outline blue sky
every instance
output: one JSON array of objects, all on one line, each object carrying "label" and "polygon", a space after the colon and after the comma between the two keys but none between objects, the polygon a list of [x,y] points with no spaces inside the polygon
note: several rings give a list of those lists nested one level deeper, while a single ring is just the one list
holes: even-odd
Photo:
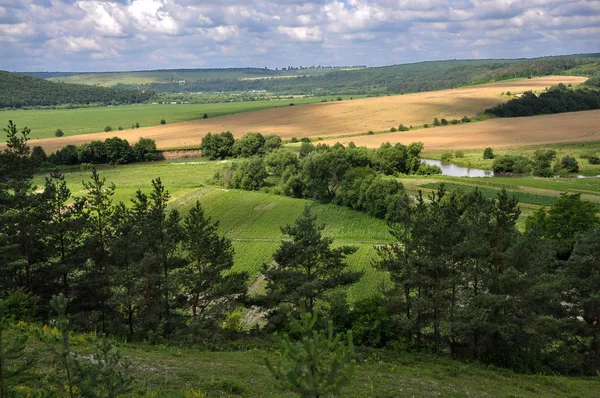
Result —
[{"label": "blue sky", "polygon": [[278,68],[290,65],[365,65],[374,66],[443,59],[502,58],[528,58],[547,55],[600,52],[600,0],[305,0],[121,0],[117,1],[61,0],[0,0],[0,69],[15,71],[101,71],[176,68],[195,68],[248,66]]}]

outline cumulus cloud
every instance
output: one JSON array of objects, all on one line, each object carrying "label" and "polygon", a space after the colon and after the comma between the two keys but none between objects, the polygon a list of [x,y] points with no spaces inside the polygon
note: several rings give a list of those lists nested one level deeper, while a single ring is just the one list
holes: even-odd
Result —
[{"label": "cumulus cloud", "polygon": [[112,70],[181,67],[278,66],[317,64],[360,64],[379,65],[437,59],[484,57],[530,57],[563,53],[600,52],[600,0],[235,0],[0,0],[0,42],[3,54],[0,69],[19,70]]}]

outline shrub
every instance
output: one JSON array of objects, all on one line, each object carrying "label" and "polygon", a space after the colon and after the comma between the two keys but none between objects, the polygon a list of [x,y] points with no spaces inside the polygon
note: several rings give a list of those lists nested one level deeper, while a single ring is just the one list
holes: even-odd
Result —
[{"label": "shrub", "polygon": [[206,113],[204,113],[202,117],[203,119],[207,119],[208,118],[208,114]]},{"label": "shrub", "polygon": [[600,164],[600,157],[595,156],[591,156],[587,158],[589,159],[588,160],[589,164],[597,165]]},{"label": "shrub", "polygon": [[391,127],[390,132],[395,132],[398,130],[394,127]]},{"label": "shrub", "polygon": [[123,129],[122,125],[121,127],[120,125],[118,128],[119,131],[122,131]]},{"label": "shrub", "polygon": [[232,156],[232,150],[235,140],[231,132],[227,131],[219,134],[215,134],[209,133],[202,138],[201,146],[202,156],[212,160],[221,159]]},{"label": "shrub", "polygon": [[112,127],[110,125],[106,125],[104,130],[105,132],[109,132],[112,131]]},{"label": "shrub", "polygon": [[262,134],[258,133],[248,133],[241,137],[240,139],[236,140],[233,146],[232,151],[233,156],[238,157],[251,157],[260,153],[262,149],[265,144],[265,138]]},{"label": "shrub", "polygon": [[455,152],[454,157],[457,158],[464,158],[464,152],[462,150],[458,150],[456,151]]},{"label": "shrub", "polygon": [[465,116],[460,120],[464,123],[468,123],[472,121],[471,120],[469,117]]},{"label": "shrub", "polygon": [[292,142],[290,143],[297,143],[298,141],[299,140],[295,137],[292,137],[290,141]]},{"label": "shrub", "polygon": [[438,118],[436,118],[438,117],[434,118],[433,122],[433,126],[440,126],[441,124]]},{"label": "shrub", "polygon": [[451,124],[455,125],[460,123],[461,122],[457,119],[453,119],[450,121],[450,125]]},{"label": "shrub", "polygon": [[258,190],[264,186],[264,182],[268,175],[262,158],[256,157],[245,160],[237,166],[233,173],[233,187],[238,189],[251,190]]},{"label": "shrub", "polygon": [[450,161],[453,155],[452,156],[452,152],[447,151],[442,153],[441,158],[442,161],[446,161],[446,162]]},{"label": "shrub", "polygon": [[367,135],[372,135],[375,133],[371,130],[370,129],[367,133]]},{"label": "shrub", "polygon": [[337,97],[336,101],[337,100],[338,101],[342,101],[342,97]]},{"label": "shrub", "polygon": [[445,126],[449,124],[449,122],[444,118],[442,118],[440,122],[441,122],[441,125]]},{"label": "shrub", "polygon": [[64,133],[62,129],[58,128],[55,132],[55,135],[56,137],[60,137],[64,136]]},{"label": "shrub", "polygon": [[557,165],[558,170],[566,170],[566,171],[571,173],[575,173],[579,171],[579,165],[576,159],[576,158],[566,155],[560,161]]},{"label": "shrub", "polygon": [[402,124],[401,123],[398,129],[400,131],[407,131],[410,129]]},{"label": "shrub", "polygon": [[494,159],[494,155],[493,150],[491,147],[488,147],[484,149],[483,155],[483,159]]},{"label": "shrub", "polygon": [[527,157],[520,155],[515,156],[509,155],[500,156],[495,159],[492,167],[494,172],[501,173],[526,173],[530,171],[530,161]]},{"label": "shrub", "polygon": [[39,167],[43,165],[42,164],[46,162],[47,158],[47,156],[44,150],[41,146],[35,146],[32,148],[31,155],[31,159],[35,166],[35,167]]},{"label": "shrub", "polygon": [[133,154],[136,161],[140,162],[149,161],[153,161],[157,159],[157,149],[155,141],[153,139],[145,138],[141,137],[138,141],[133,147]]},{"label": "shrub", "polygon": [[425,128],[429,128],[429,124],[424,124],[423,128],[424,127]]},{"label": "shrub", "polygon": [[166,123],[165,119],[161,119],[160,123],[161,125],[165,125]]},{"label": "shrub", "polygon": [[135,124],[135,128],[139,128],[140,126],[139,122],[136,122]]}]

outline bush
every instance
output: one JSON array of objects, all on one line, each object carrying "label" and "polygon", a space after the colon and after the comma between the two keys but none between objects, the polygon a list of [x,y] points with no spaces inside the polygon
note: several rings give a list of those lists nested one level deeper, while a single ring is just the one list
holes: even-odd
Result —
[{"label": "bush", "polygon": [[452,152],[446,151],[441,154],[441,160],[447,162],[449,162],[453,156]]},{"label": "bush", "polygon": [[112,127],[110,125],[106,125],[108,126],[105,126],[104,130],[105,132],[109,132],[112,131]]},{"label": "bush", "polygon": [[454,157],[457,158],[464,158],[464,152],[462,150],[458,150],[456,151],[455,152]]},{"label": "bush", "polygon": [[464,123],[468,123],[472,121],[471,120],[469,117],[465,116],[460,120]]},{"label": "bush", "polygon": [[219,134],[215,134],[209,133],[202,138],[201,146],[200,147],[202,151],[202,156],[211,160],[222,159],[232,156],[233,152],[232,152],[235,140],[231,132],[227,131]]},{"label": "bush", "polygon": [[449,122],[444,118],[442,118],[441,121],[441,125],[445,126],[449,124]]},{"label": "bush", "polygon": [[35,146],[32,148],[31,155],[31,159],[35,166],[35,167],[39,167],[43,165],[47,160],[47,156],[44,150],[41,146]]},{"label": "bush", "polygon": [[204,113],[202,117],[203,119],[207,119],[208,117],[207,113]]},{"label": "bush", "polygon": [[136,129],[140,127],[140,125],[138,121],[137,123],[136,121],[135,126]]},{"label": "bush", "polygon": [[557,169],[560,171],[561,170],[565,170],[570,173],[575,173],[579,171],[579,165],[576,159],[576,158],[566,155],[560,161],[557,165]]},{"label": "bush", "polygon": [[140,162],[157,160],[157,149],[155,141],[153,139],[145,138],[141,137],[138,141],[133,147],[133,154],[136,161]]},{"label": "bush", "polygon": [[56,137],[60,137],[64,136],[64,133],[62,129],[58,128],[55,132],[55,135]]},{"label": "bush", "polygon": [[264,182],[268,175],[262,158],[256,157],[243,161],[234,171],[232,184],[234,188],[248,190],[258,190],[264,186]]},{"label": "bush", "polygon": [[398,129],[400,131],[407,131],[410,129],[402,124],[401,123]]},{"label": "bush", "polygon": [[493,150],[491,147],[488,147],[484,149],[483,155],[483,159],[494,159],[494,155]]},{"label": "bush", "polygon": [[589,164],[597,165],[600,164],[600,157],[595,156],[591,156],[587,158],[589,159],[588,160]]},{"label": "bush", "polygon": [[122,125],[121,127],[120,125],[118,128],[119,131],[122,131],[123,129]]},{"label": "bush", "polygon": [[292,142],[290,143],[297,143],[298,141],[299,140],[295,137],[292,137],[290,141]]},{"label": "bush", "polygon": [[337,100],[338,101],[342,101],[342,97],[337,97],[336,101]]},{"label": "bush", "polygon": [[248,133],[239,139],[235,141],[233,146],[232,151],[233,156],[238,157],[251,157],[257,155],[261,153],[266,141],[263,135],[259,133]]},{"label": "bush", "polygon": [[530,161],[527,157],[519,155],[515,156],[509,155],[500,156],[494,160],[492,168],[494,172],[501,173],[526,173],[530,171]]},{"label": "bush", "polygon": [[434,118],[433,122],[433,126],[440,126],[441,124],[438,118],[436,118],[438,117]]},{"label": "bush", "polygon": [[395,132],[398,130],[394,127],[391,127],[390,130],[390,132]]},{"label": "bush", "polygon": [[166,123],[165,119],[161,119],[160,123],[161,125],[165,125]]},{"label": "bush", "polygon": [[371,130],[370,129],[367,133],[367,135],[372,135],[375,133]]},{"label": "bush", "polygon": [[460,123],[461,122],[457,119],[453,119],[449,122],[454,125],[455,125]]}]

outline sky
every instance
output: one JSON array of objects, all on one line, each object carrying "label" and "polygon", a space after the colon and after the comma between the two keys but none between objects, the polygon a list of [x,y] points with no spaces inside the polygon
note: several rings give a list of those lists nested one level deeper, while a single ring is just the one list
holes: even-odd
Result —
[{"label": "sky", "polygon": [[600,0],[264,0],[116,0],[110,1],[78,0],[0,0],[0,69],[14,71],[112,71],[181,68],[252,67],[280,68],[290,66],[332,65],[336,66],[357,65],[378,66],[431,60],[489,58],[530,58],[540,56],[600,52]]}]

